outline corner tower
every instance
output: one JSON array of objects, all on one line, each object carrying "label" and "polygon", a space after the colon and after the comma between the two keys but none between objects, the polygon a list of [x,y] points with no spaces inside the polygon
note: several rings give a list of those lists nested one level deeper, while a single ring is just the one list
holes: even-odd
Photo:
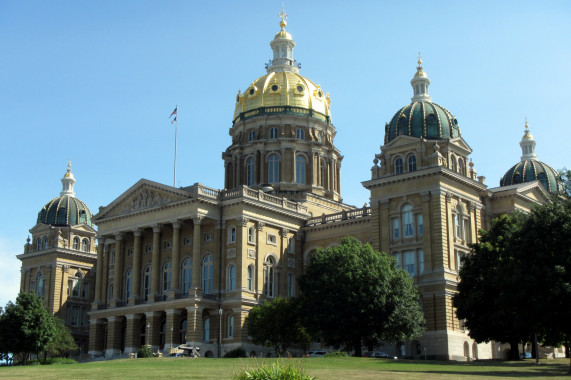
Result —
[{"label": "corner tower", "polygon": [[329,95],[324,92],[319,85],[299,74],[301,65],[293,59],[294,40],[286,30],[286,14],[281,10],[280,30],[270,43],[273,53],[273,59],[266,64],[267,73],[251,83],[244,92],[238,91],[233,121],[229,133],[232,138],[232,143],[222,155],[225,167],[225,189],[231,189],[246,186],[258,189],[264,188],[288,196],[306,192],[335,201],[341,201],[340,190],[340,166],[343,158],[333,142],[336,132],[331,120]]}]

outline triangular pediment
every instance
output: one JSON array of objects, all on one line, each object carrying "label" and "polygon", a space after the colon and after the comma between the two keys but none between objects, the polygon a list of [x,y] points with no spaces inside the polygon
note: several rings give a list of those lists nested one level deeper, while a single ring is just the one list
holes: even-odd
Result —
[{"label": "triangular pediment", "polygon": [[192,198],[190,193],[181,189],[169,186],[145,179],[141,179],[135,184],[107,206],[102,208],[94,217],[94,221],[98,221],[104,219],[116,216],[130,214],[150,209],[162,207],[169,204]]},{"label": "triangular pediment", "polygon": [[551,195],[539,181],[531,182],[495,188],[489,189],[494,195],[498,196],[502,196],[512,194],[512,196],[518,196],[526,198],[535,201],[539,203],[544,204],[551,201]]},{"label": "triangular pediment", "polygon": [[459,137],[452,139],[449,141],[462,149],[466,151],[465,154],[468,154],[472,152],[472,149],[462,137]]}]

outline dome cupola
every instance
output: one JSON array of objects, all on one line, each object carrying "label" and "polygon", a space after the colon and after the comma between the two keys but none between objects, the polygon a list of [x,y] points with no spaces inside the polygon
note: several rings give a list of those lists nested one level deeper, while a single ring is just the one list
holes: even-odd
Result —
[{"label": "dome cupola", "polygon": [[558,172],[548,165],[538,160],[535,151],[536,142],[531,134],[526,119],[524,135],[520,143],[522,151],[521,161],[510,168],[500,180],[500,187],[513,185],[530,182],[538,181],[544,186],[546,190],[553,194],[559,194],[562,190]]},{"label": "dome cupola", "polygon": [[430,80],[424,70],[422,64],[422,60],[419,55],[417,70],[411,82],[413,89],[413,96],[411,99],[411,103],[403,107],[395,113],[390,122],[385,125],[385,144],[402,135],[435,140],[460,137],[461,133],[457,120],[447,109],[433,102],[429,94],[428,88],[430,84]]},{"label": "dome cupola", "polygon": [[59,197],[53,199],[46,204],[40,211],[38,215],[37,223],[47,224],[54,226],[71,226],[83,223],[92,228],[92,214],[88,207],[82,201],[75,197],[74,187],[75,179],[71,169],[71,162],[69,162],[67,170],[64,176],[61,180],[62,184],[62,190]]}]

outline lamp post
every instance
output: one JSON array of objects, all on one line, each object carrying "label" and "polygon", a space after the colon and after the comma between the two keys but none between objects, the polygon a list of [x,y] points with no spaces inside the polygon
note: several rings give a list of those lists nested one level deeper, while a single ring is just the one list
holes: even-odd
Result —
[{"label": "lamp post", "polygon": [[172,325],[170,329],[170,334],[171,340],[170,344],[171,352],[173,347],[174,338],[173,334],[174,328]]},{"label": "lamp post", "polygon": [[150,345],[150,338],[149,333],[150,327],[150,323],[147,323],[146,327],[147,331],[146,338],[147,342],[146,343],[149,347]]},{"label": "lamp post", "polygon": [[218,340],[218,356],[220,359],[221,355],[221,338],[222,326],[221,328],[222,322],[222,310],[221,305],[219,305],[218,312],[219,317]]}]

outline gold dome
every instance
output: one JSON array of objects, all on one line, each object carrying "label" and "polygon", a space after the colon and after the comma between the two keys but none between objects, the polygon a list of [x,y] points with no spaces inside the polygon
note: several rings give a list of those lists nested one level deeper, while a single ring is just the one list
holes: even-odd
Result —
[{"label": "gold dome", "polygon": [[279,110],[268,110],[267,107],[292,106],[294,113],[307,113],[309,116],[308,110],[312,110],[312,116],[324,120],[328,119],[330,115],[328,98],[324,91],[317,85],[313,82],[297,73],[289,71],[279,71],[277,72],[271,72],[257,79],[246,89],[244,93],[239,92],[236,98],[236,106],[234,116],[235,121],[241,114],[246,118],[262,114],[262,112],[258,112],[262,107],[265,111],[265,114],[274,112],[281,113]]}]

